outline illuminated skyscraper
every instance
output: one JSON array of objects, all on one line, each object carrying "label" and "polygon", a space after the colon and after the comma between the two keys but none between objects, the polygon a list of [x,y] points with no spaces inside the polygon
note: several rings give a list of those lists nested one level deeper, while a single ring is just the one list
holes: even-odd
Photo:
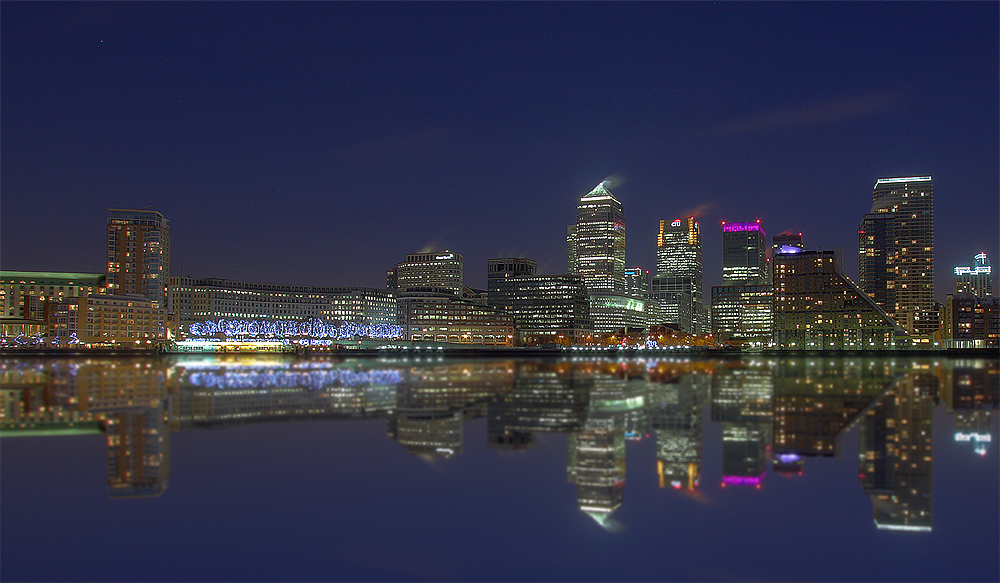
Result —
[{"label": "illuminated skyscraper", "polygon": [[765,346],[770,343],[772,331],[771,280],[770,265],[767,259],[766,234],[758,221],[751,223],[723,223],[723,286],[713,286],[711,291],[712,331],[718,341],[739,345]]},{"label": "illuminated skyscraper", "polygon": [[683,220],[676,219],[669,223],[661,219],[659,225],[659,231],[657,239],[657,275],[685,276],[696,278],[695,285],[695,291],[700,297],[701,293],[701,281],[703,273],[702,246],[700,235],[700,225],[692,216]]},{"label": "illuminated skyscraper", "polygon": [[767,237],[759,221],[751,223],[723,223],[723,282],[727,285],[765,285],[769,284],[766,243]]},{"label": "illuminated skyscraper", "polygon": [[570,256],[576,250],[576,273],[581,275],[589,292],[625,292],[626,244],[626,230],[622,204],[602,183],[579,200],[576,228],[573,236],[568,235]]},{"label": "illuminated skyscraper", "polygon": [[871,209],[863,218],[859,227],[859,287],[911,334],[924,335],[934,334],[938,327],[938,313],[935,308],[934,291],[933,181],[930,176],[914,177],[880,178],[875,183]]},{"label": "illuminated skyscraper", "polygon": [[703,277],[702,246],[699,223],[692,217],[676,219],[669,223],[661,220],[657,241],[657,273],[652,282],[650,297],[650,324],[675,324],[684,332],[697,333],[707,332],[708,313],[703,303]]},{"label": "illuminated skyscraper", "polygon": [[987,297],[992,296],[991,266],[985,252],[975,255],[975,263],[973,267],[964,266],[955,268],[955,294],[964,293],[978,297]]},{"label": "illuminated skyscraper", "polygon": [[109,209],[109,217],[107,221],[107,261],[106,284],[110,295],[139,294],[159,303],[159,307],[166,307],[166,287],[168,283],[170,259],[170,232],[167,219],[157,211],[126,209]]}]

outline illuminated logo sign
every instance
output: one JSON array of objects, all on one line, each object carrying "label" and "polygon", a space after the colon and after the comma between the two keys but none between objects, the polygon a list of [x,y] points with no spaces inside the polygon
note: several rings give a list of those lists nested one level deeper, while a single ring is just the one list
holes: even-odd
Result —
[{"label": "illuminated logo sign", "polygon": [[991,435],[989,434],[968,433],[956,432],[954,437],[955,441],[964,442],[974,441],[977,442],[991,442]]},{"label": "illuminated logo sign", "polygon": [[454,254],[448,254],[446,255],[439,255],[435,256],[435,259],[440,260],[448,259],[452,259],[454,258]]}]

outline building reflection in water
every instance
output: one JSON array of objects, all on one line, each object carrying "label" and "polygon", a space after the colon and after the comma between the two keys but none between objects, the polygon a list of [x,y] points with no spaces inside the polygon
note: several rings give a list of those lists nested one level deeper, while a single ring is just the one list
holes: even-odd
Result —
[{"label": "building reflection in water", "polygon": [[660,488],[670,487],[692,491],[700,484],[702,461],[702,410],[707,392],[707,382],[712,377],[702,374],[689,374],[674,377],[667,382],[653,384],[653,398],[649,407],[652,427],[656,436],[657,470]]},{"label": "building reflection in water", "polygon": [[712,398],[711,402],[712,422],[722,422],[723,436],[723,485],[746,485],[760,487],[767,467],[767,456],[770,446],[773,411],[774,382],[771,371],[762,361],[737,361],[718,365],[712,377]]},{"label": "building reflection in water", "polygon": [[938,378],[921,370],[902,377],[865,413],[860,432],[860,461],[859,476],[864,492],[871,496],[875,523],[879,529],[893,530],[930,531],[933,523],[933,420],[934,400],[938,393]]},{"label": "building reflection in water", "polygon": [[955,438],[984,456],[991,441],[992,419],[1000,402],[996,361],[809,357],[731,360],[639,359],[617,361],[602,359],[409,362],[318,358],[302,359],[274,356],[155,359],[151,358],[0,358],[0,430],[4,436],[104,434],[108,486],[112,499],[157,496],[167,490],[171,464],[170,432],[283,422],[385,419],[387,434],[410,454],[446,458],[463,453],[465,422],[485,417],[488,446],[495,450],[531,450],[542,432],[567,435],[567,479],[576,485],[578,507],[604,526],[625,497],[626,442],[655,436],[655,464],[660,487],[690,491],[699,487],[702,473],[703,406],[710,399],[712,422],[723,425],[723,485],[761,485],[768,462],[777,473],[800,474],[807,458],[840,457],[842,435],[860,423],[859,476],[862,491],[871,497],[875,524],[882,530],[929,531],[933,522],[933,410],[940,401],[955,415]]}]

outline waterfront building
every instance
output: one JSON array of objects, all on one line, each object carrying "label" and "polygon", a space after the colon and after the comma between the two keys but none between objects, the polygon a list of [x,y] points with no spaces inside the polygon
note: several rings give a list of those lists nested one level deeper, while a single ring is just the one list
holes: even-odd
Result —
[{"label": "waterfront building", "polygon": [[463,286],[462,299],[483,306],[488,306],[488,291],[486,290],[471,288],[467,286]]},{"label": "waterfront building", "polygon": [[766,243],[767,236],[759,221],[747,223],[729,223],[723,222],[723,283],[727,285],[769,285],[769,281]]},{"label": "waterfront building", "polygon": [[754,286],[713,286],[711,290],[712,332],[717,342],[736,346],[763,347],[768,346],[772,339],[772,304],[773,300],[772,287],[767,285]]},{"label": "waterfront building", "polygon": [[405,292],[397,300],[397,320],[402,329],[403,340],[417,342],[424,341],[497,346],[513,346],[514,320],[510,314],[467,300],[457,298],[449,294],[426,292]]},{"label": "waterfront building", "polygon": [[942,338],[946,348],[1000,348],[1000,297],[979,297],[968,294],[948,294],[947,298],[942,310]]},{"label": "waterfront building", "polygon": [[829,250],[798,251],[779,253],[774,257],[773,315],[773,342],[779,348],[800,350],[815,349],[834,350],[891,349],[904,342],[906,332],[894,321],[843,273],[841,249]]},{"label": "waterfront building", "polygon": [[92,295],[65,299],[51,304],[48,317],[50,346],[64,346],[78,343],[127,348],[147,348],[168,340],[173,333],[169,326],[166,311],[159,303],[137,294],[109,295]]},{"label": "waterfront building", "polygon": [[[584,344],[594,333],[594,326],[591,314],[591,301],[581,277],[568,274],[545,275],[508,273],[489,279],[490,307],[508,313],[513,319],[515,338],[515,344],[519,346],[534,346],[552,342],[564,344]],[[493,264],[491,259],[491,270],[504,264]],[[495,275],[500,275],[499,271],[490,271]]]},{"label": "waterfront building", "polygon": [[985,252],[981,252],[974,257],[974,266],[965,266],[955,267],[955,285],[954,290],[955,294],[967,294],[978,297],[989,297],[993,295],[991,267],[990,263]]},{"label": "waterfront building", "polygon": [[190,324],[207,320],[230,319],[264,320],[317,318],[331,323],[350,322],[366,325],[397,324],[396,298],[390,290],[359,287],[335,287],[256,283],[210,278],[170,277],[170,309],[175,316],[181,331],[187,330]]},{"label": "waterfront building", "polygon": [[576,269],[571,271],[581,276],[589,292],[625,292],[626,246],[626,229],[622,203],[605,187],[603,182],[579,200],[575,232],[568,246],[568,255],[576,254]]},{"label": "waterfront building", "polygon": [[168,280],[170,268],[170,233],[168,221],[162,214],[156,211],[129,209],[109,209],[109,217],[107,221],[107,259],[106,282],[108,293],[113,295],[128,294],[137,294],[145,296],[162,307],[166,305]]},{"label": "waterfront building", "polygon": [[19,318],[27,320],[44,320],[46,302],[94,294],[102,294],[106,292],[106,274],[88,273],[9,271],[0,271],[0,317],[9,318]]},{"label": "waterfront building", "polygon": [[892,178],[878,178],[874,186],[872,207],[859,224],[859,287],[880,307],[911,334],[925,336],[934,334],[938,328],[938,314],[934,300],[934,239],[933,180],[929,175]]},{"label": "waterfront building", "polygon": [[709,330],[708,311],[704,305],[702,244],[700,236],[700,224],[691,217],[668,222],[661,219],[657,239],[657,272],[652,281],[649,295],[650,313],[649,323],[679,325],[681,331],[698,334],[705,333]]},{"label": "waterfront building", "polygon": [[412,292],[423,292],[446,293],[461,297],[464,285],[463,258],[461,254],[447,250],[431,252],[407,254],[406,260],[396,265],[395,269],[396,289],[399,293]]}]

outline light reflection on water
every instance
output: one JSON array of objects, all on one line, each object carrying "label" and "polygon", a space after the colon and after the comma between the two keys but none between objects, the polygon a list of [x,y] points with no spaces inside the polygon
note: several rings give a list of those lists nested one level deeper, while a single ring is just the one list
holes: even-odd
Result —
[{"label": "light reflection on water", "polygon": [[[497,360],[296,358],[274,355],[262,356],[79,358],[2,358],[0,365],[4,446],[13,438],[46,435],[68,440],[89,432],[104,435],[106,481],[111,499],[168,497],[172,465],[185,462],[171,447],[172,434],[209,429],[236,429],[287,423],[381,420],[388,438],[409,455],[449,462],[467,455],[467,426],[484,422],[488,450],[530,454],[551,435],[562,435],[566,481],[574,486],[577,508],[610,533],[628,530],[618,515],[627,504],[626,454],[633,451],[629,466],[651,469],[659,489],[684,493],[696,501],[708,492],[767,489],[774,480],[800,478],[822,459],[836,460],[848,472],[857,471],[859,491],[870,499],[870,515],[877,531],[933,532],[936,449],[935,409],[946,412],[952,438],[970,458],[993,456],[999,377],[996,361],[919,358],[802,357],[733,359],[513,359]],[[845,452],[844,436],[856,428],[857,447]]]}]

